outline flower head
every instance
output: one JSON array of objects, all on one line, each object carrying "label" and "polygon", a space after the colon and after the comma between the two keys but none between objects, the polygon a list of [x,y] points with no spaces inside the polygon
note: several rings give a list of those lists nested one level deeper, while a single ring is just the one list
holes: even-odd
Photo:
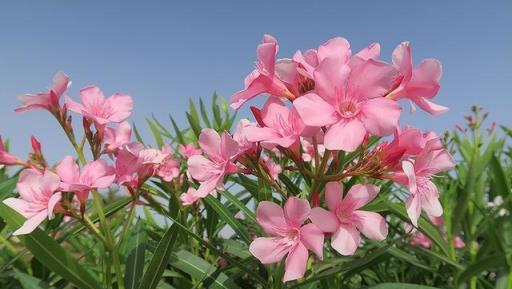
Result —
[{"label": "flower head", "polygon": [[133,102],[131,97],[126,95],[118,94],[117,93],[105,99],[102,91],[96,86],[92,86],[81,89],[80,93],[81,103],[77,103],[70,98],[66,98],[66,105],[68,109],[92,120],[97,124],[101,126],[111,122],[120,123],[127,119],[130,115],[133,108]]},{"label": "flower head", "polygon": [[385,240],[388,231],[386,223],[384,218],[375,212],[360,210],[360,208],[372,201],[375,198],[379,191],[378,187],[369,184],[365,185],[359,184],[353,186],[343,198],[343,188],[341,184],[337,182],[330,182],[326,184],[325,197],[329,211],[319,207],[312,209],[310,218],[322,231],[332,233],[331,246],[342,255],[353,255],[360,243],[360,232],[368,238],[374,240]]},{"label": "flower head", "polygon": [[47,218],[52,219],[54,215],[54,209],[61,199],[61,194],[58,190],[60,181],[57,175],[48,170],[41,172],[34,169],[27,169],[21,172],[17,185],[20,198],[8,198],[2,202],[19,213],[27,219],[21,227],[12,234],[17,235],[29,234],[34,230]]},{"label": "flower head", "polygon": [[408,99],[411,103],[411,110],[415,110],[414,104],[418,105],[420,108],[433,115],[438,115],[446,112],[449,108],[431,102],[439,90],[440,86],[439,82],[441,77],[442,71],[440,62],[435,59],[424,59],[417,67],[413,68],[411,50],[409,42],[403,42],[394,49],[392,56],[393,65],[399,70],[401,79],[398,85],[388,96],[393,99]]},{"label": "flower head", "polygon": [[267,237],[258,237],[251,243],[249,251],[264,264],[269,264],[276,263],[286,257],[285,266],[284,282],[294,280],[303,277],[306,269],[306,265],[308,258],[308,250],[312,250],[321,260],[323,256],[323,248],[324,234],[317,226],[311,223],[304,225],[302,224],[308,219],[310,212],[310,207],[309,202],[291,196],[285,203],[284,210],[278,205],[272,202],[264,201],[259,203],[256,213],[256,217],[258,222],[265,232],[271,236]]},{"label": "flower head", "polygon": [[262,146],[268,149],[272,149],[277,146],[279,146],[287,148],[298,142],[305,127],[295,108],[289,108],[282,102],[279,99],[270,97],[266,102],[261,112],[262,120],[264,126],[260,127],[254,126],[247,126],[245,129],[247,140],[251,142],[260,142]]},{"label": "flower head", "polygon": [[115,173],[114,168],[108,165],[106,161],[101,159],[87,163],[84,167],[83,166],[81,173],[78,165],[71,156],[66,156],[56,168],[57,173],[60,178],[60,190],[67,192],[74,192],[78,200],[83,204],[87,199],[89,192],[94,189],[100,189],[109,187],[113,182],[115,178]]},{"label": "flower head", "polygon": [[31,110],[40,109],[44,109],[49,111],[54,112],[60,109],[59,101],[61,97],[65,92],[71,83],[67,75],[62,72],[57,72],[53,78],[53,85],[48,92],[40,93],[33,95],[24,95],[18,99],[23,105],[15,109],[16,112],[21,112]]},{"label": "flower head", "polygon": [[199,137],[199,144],[205,156],[201,155],[197,155],[191,156],[188,160],[188,171],[191,177],[199,182],[200,186],[196,193],[200,198],[204,198],[209,194],[215,194],[215,188],[223,188],[223,176],[236,172],[238,168],[233,162],[234,158],[239,154],[239,146],[227,132],[223,132],[221,136],[214,129],[203,129]]},{"label": "flower head", "polygon": [[377,59],[371,58],[366,59],[358,55],[349,58],[350,49],[347,45],[343,46],[339,45],[336,52],[322,60],[314,70],[315,91],[300,97],[294,101],[294,105],[305,124],[309,126],[328,126],[323,143],[328,150],[341,150],[352,152],[361,144],[368,133],[379,136],[384,136],[392,133],[397,126],[401,108],[399,104],[394,101],[383,97],[391,90],[398,73],[396,69],[390,65]]}]

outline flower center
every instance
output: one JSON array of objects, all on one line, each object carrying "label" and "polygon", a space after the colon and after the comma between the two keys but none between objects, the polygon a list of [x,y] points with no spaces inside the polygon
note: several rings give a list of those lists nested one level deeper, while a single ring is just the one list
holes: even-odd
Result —
[{"label": "flower center", "polygon": [[347,100],[342,100],[342,101],[339,106],[339,110],[342,117],[347,118],[351,118],[358,114],[360,110],[358,104],[354,101],[350,99],[345,99]]}]

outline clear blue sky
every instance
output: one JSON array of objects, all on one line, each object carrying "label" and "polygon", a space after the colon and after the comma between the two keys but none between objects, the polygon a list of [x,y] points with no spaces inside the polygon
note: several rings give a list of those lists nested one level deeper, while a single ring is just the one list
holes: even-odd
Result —
[{"label": "clear blue sky", "polygon": [[73,82],[70,95],[76,98],[79,88],[89,84],[98,84],[107,95],[119,91],[133,96],[136,104],[133,120],[141,126],[144,118],[152,113],[164,120],[170,112],[183,122],[188,98],[210,97],[213,91],[228,97],[242,87],[244,77],[253,67],[256,46],[264,33],[273,34],[280,42],[280,57],[291,56],[296,49],[312,48],[334,36],[343,36],[349,39],[355,51],[372,42],[381,42],[383,59],[389,60],[392,49],[403,40],[411,40],[415,61],[432,56],[442,61],[444,69],[441,92],[435,102],[451,107],[451,112],[435,119],[422,112],[411,115],[405,110],[403,121],[438,131],[449,129],[462,118],[472,104],[480,104],[491,112],[491,118],[511,126],[512,42],[512,1],[389,1],[201,1],[118,1],[3,1],[0,5],[0,135],[12,139],[13,150],[21,155],[28,153],[29,135],[34,134],[42,140],[50,159],[55,161],[70,151],[49,115],[41,112],[16,114],[11,110],[17,106],[16,96],[24,93],[41,91],[49,85],[52,75],[59,70],[67,71]]}]

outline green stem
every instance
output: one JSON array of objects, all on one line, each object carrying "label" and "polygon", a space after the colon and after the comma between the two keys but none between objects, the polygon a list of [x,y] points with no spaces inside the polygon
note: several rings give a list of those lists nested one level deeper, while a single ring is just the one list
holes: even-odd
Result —
[{"label": "green stem", "polygon": [[108,247],[111,251],[112,260],[114,264],[114,270],[116,271],[116,275],[118,282],[118,289],[124,289],[124,282],[120,264],[120,262],[117,248],[105,215],[103,208],[102,199],[96,189],[92,191],[94,203],[100,220],[100,225],[105,236]]}]

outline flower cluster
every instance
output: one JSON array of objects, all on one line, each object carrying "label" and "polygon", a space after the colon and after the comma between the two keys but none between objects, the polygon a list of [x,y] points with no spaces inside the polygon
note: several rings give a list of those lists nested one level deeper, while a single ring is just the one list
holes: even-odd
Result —
[{"label": "flower cluster", "polygon": [[[153,177],[179,193],[183,210],[195,210],[204,198],[216,197],[234,177],[256,178],[277,193],[257,198],[256,219],[267,236],[255,238],[250,245],[250,252],[264,264],[276,263],[285,258],[283,282],[299,279],[305,275],[310,250],[319,259],[323,259],[324,239],[329,239],[333,253],[350,256],[365,242],[362,238],[381,241],[389,235],[385,216],[371,210],[372,202],[391,202],[389,196],[383,196],[378,179],[393,182],[405,188],[409,193],[397,197],[404,201],[411,224],[417,227],[422,210],[434,221],[443,214],[437,187],[432,180],[435,176],[452,168],[454,161],[435,133],[421,131],[410,126],[400,127],[401,100],[408,100],[413,111],[416,106],[433,115],[441,114],[448,109],[432,102],[440,87],[441,65],[436,59],[426,59],[414,68],[409,42],[402,42],[393,51],[391,64],[380,59],[380,45],[375,43],[354,54],[345,38],[334,38],[314,49],[296,52],[292,58],[277,59],[279,45],[274,37],[266,34],[257,49],[256,68],[246,77],[244,89],[232,96],[231,107],[237,109],[260,94],[267,97],[263,107],[249,107],[255,120],[242,119],[232,134],[222,129],[205,128],[201,131],[194,129],[197,138],[173,148],[168,143],[155,149],[132,139],[132,129],[127,120],[133,109],[132,97],[118,93],[106,98],[98,87],[90,86],[80,90],[80,103],[66,95],[70,78],[59,72],[54,78],[54,84],[48,92],[24,96],[20,100],[24,105],[15,111],[46,109],[56,118],[76,151],[77,157],[67,156],[54,168],[47,165],[39,143],[33,138],[33,152],[29,160],[23,160],[9,153],[0,138],[0,165],[24,166],[17,185],[20,198],[9,198],[3,202],[27,218],[25,223],[15,234],[29,234],[47,218],[51,219],[57,212],[83,221],[89,197],[116,184],[133,196],[133,204],[152,205],[156,203],[144,184]],[[83,134],[81,141],[77,137],[70,112],[81,115]],[[425,247],[427,242],[418,232],[412,241]],[[83,147],[89,145],[92,158],[87,162]]]},{"label": "flower cluster", "polygon": [[[61,100],[70,85],[69,78],[61,71],[54,76],[54,84],[48,92],[24,96],[19,99],[24,104],[15,111],[20,112],[39,109],[48,110],[61,125],[77,153],[76,159],[72,156],[65,156],[54,169],[46,164],[39,142],[32,136],[33,151],[30,155],[30,159],[26,161],[7,152],[0,137],[0,164],[13,166],[17,165],[26,168],[21,172],[17,185],[20,197],[6,199],[4,203],[28,219],[23,226],[16,231],[14,235],[30,233],[47,218],[51,220],[56,212],[79,219],[83,217],[90,193],[109,188],[114,184],[123,187],[136,198],[141,191],[142,185],[151,177],[156,176],[168,182],[180,176],[180,162],[177,156],[169,146],[165,146],[160,149],[151,148],[132,140],[132,128],[126,120],[132,114],[133,102],[131,96],[116,94],[106,98],[98,86],[90,86],[80,90],[80,102],[75,102],[68,95],[62,105]],[[83,137],[79,143],[75,134],[70,111],[82,116]],[[202,152],[191,145],[180,148],[180,152],[185,158]],[[84,146],[86,142],[90,145],[93,160],[85,160]]]}]

